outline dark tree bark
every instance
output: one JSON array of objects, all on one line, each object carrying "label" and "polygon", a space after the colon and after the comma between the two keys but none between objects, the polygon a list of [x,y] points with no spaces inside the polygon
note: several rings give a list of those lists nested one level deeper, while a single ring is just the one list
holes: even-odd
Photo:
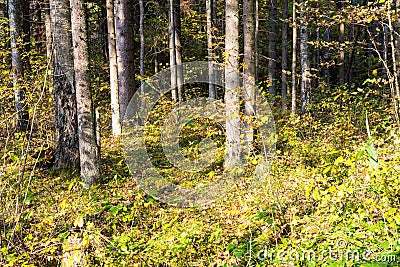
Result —
[{"label": "dark tree bark", "polygon": [[76,100],[74,78],[72,46],[69,5],[68,0],[50,0],[50,12],[52,33],[54,62],[53,79],[55,110],[56,141],[55,162],[55,168],[79,168],[79,152],[77,122]]},{"label": "dark tree bark", "polygon": [[286,111],[287,107],[287,84],[288,52],[288,47],[287,43],[288,39],[288,21],[287,23],[288,17],[288,0],[283,0],[283,4],[282,19],[283,19],[282,26],[282,82],[281,86],[282,102],[282,110]]},{"label": "dark tree bark", "polygon": [[89,82],[89,65],[87,41],[86,16],[84,5],[84,0],[70,0],[71,12],[72,32],[74,63],[75,79],[77,106],[78,128],[80,163],[80,170],[81,178],[87,187],[91,186],[100,177],[100,154],[96,139],[96,131],[95,116],[92,99],[92,94]]},{"label": "dark tree bark", "polygon": [[180,0],[170,0],[169,3],[170,8],[169,13],[169,41],[170,57],[171,75],[171,79],[172,97],[173,101],[182,101],[183,97],[182,87],[183,79],[182,68],[181,70],[182,60],[181,44],[180,37],[181,33],[180,10]]},{"label": "dark tree bark", "polygon": [[251,120],[255,113],[254,109],[255,99],[255,55],[254,51],[255,45],[255,36],[254,13],[254,0],[244,0],[243,5],[243,28],[244,50],[244,75],[243,79],[244,101],[244,115],[246,116],[245,121],[245,134],[244,132],[245,147],[250,150],[254,136],[253,138],[253,126]]},{"label": "dark tree bark", "polygon": [[330,31],[328,27],[324,30],[323,40],[325,44],[325,45],[322,50],[322,55],[323,63],[322,74],[324,78],[326,85],[330,85],[329,69],[328,65],[329,57],[329,53],[328,55],[329,50],[327,46],[327,42],[328,44],[330,40]]},{"label": "dark tree bark", "polygon": [[270,85],[269,88],[269,92],[274,96],[276,95],[276,91],[277,69],[277,51],[276,46],[277,24],[277,0],[270,0],[269,16],[268,31],[268,35],[269,39],[268,44],[268,80]]},{"label": "dark tree bark", "polygon": [[[341,22],[339,26],[339,41],[340,45],[339,58],[339,75],[338,79],[339,85],[343,85],[345,82],[345,53],[344,49],[345,43],[344,45],[345,39],[345,26],[344,22]],[[341,12],[345,12],[343,10],[345,6],[345,1],[341,0],[340,2]]]},{"label": "dark tree bark", "polygon": [[140,41],[140,48],[139,63],[140,61],[139,72],[141,81],[140,90],[142,93],[144,90],[144,81],[143,81],[145,73],[144,72],[144,65],[145,45],[144,26],[144,15],[145,17],[144,10],[144,0],[139,0],[140,17],[139,21]]},{"label": "dark tree bark", "polygon": [[134,45],[134,34],[133,1],[129,0],[117,0],[114,2],[115,16],[116,44],[118,76],[119,100],[120,114],[121,121],[125,115],[126,109],[133,94],[135,86],[134,69],[134,56],[135,52]]}]

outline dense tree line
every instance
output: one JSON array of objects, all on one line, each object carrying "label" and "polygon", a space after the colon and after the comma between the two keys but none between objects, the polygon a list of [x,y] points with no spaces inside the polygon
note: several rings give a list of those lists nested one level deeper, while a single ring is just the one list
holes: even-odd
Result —
[{"label": "dense tree line", "polygon": [[[400,20],[398,14],[399,0],[358,1],[272,0],[227,0],[223,2],[208,0],[198,2],[173,0],[168,1],[124,0],[90,2],[81,0],[52,0],[46,1],[10,0],[2,5],[2,14],[8,17],[11,56],[12,80],[15,93],[16,127],[22,131],[27,129],[29,120],[25,100],[24,73],[29,71],[29,60],[23,59],[21,54],[34,50],[45,55],[52,65],[52,85],[54,89],[56,144],[54,164],[56,168],[76,168],[80,165],[82,178],[89,187],[99,176],[99,142],[96,132],[96,103],[93,98],[97,93],[93,86],[93,76],[109,82],[110,88],[106,98],[111,100],[112,133],[117,136],[121,133],[121,123],[130,99],[136,90],[141,90],[144,80],[165,67],[176,66],[171,73],[172,101],[180,102],[190,93],[185,91],[180,65],[185,61],[208,60],[211,67],[214,62],[225,63],[225,82],[227,88],[238,88],[240,84],[236,73],[229,70],[241,70],[245,75],[245,114],[251,114],[254,98],[253,85],[257,84],[266,92],[275,108],[301,114],[307,112],[309,105],[318,105],[318,96],[322,88],[343,88],[349,92],[361,87],[377,88],[385,99],[392,102],[393,116],[398,123],[399,98]],[[228,117],[234,118],[226,122],[230,145],[229,154],[238,154],[239,134],[235,114],[239,113],[240,106],[237,92],[230,90],[222,91],[211,84],[203,91],[211,100],[223,98],[228,106]],[[246,127],[248,141],[252,140],[252,128],[249,123]],[[94,67],[102,64],[108,66],[104,74]]]}]

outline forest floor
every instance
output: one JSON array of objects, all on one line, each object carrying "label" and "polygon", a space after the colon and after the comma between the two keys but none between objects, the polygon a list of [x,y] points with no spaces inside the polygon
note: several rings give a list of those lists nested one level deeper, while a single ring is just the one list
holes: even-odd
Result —
[{"label": "forest floor", "polygon": [[[216,201],[204,207],[179,208],[164,204],[140,190],[127,168],[120,139],[104,135],[102,141],[102,180],[89,190],[84,189],[77,171],[59,171],[41,166],[40,162],[46,155],[45,151],[36,162],[34,156],[27,158],[26,170],[21,174],[19,157],[15,156],[19,146],[15,145],[14,153],[5,153],[1,170],[1,243],[0,266],[58,266],[68,253],[78,258],[82,257],[86,266],[398,266],[400,262],[400,136],[392,120],[390,109],[371,96],[364,100],[361,93],[352,95],[340,92],[320,101],[324,105],[310,108],[310,112],[294,119],[278,111],[274,111],[277,136],[276,155],[265,183],[251,192],[239,185]],[[32,141],[32,150],[48,151],[52,145],[40,145]],[[160,137],[160,131],[149,131],[150,143]],[[194,124],[191,132],[201,132],[201,125]],[[155,151],[152,158],[158,157]]]}]

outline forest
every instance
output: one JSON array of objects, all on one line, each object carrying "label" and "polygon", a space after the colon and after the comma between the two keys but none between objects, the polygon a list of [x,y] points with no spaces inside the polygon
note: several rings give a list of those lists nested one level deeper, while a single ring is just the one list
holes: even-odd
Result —
[{"label": "forest", "polygon": [[400,0],[198,0],[0,0],[0,266],[365,266],[400,266]]}]

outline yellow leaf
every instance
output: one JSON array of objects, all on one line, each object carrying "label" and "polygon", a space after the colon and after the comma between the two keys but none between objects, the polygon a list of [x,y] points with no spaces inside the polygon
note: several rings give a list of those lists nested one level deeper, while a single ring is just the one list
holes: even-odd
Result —
[{"label": "yellow leaf", "polygon": [[332,166],[330,165],[328,166],[323,170],[323,174],[325,174],[329,172],[331,170]]},{"label": "yellow leaf", "polygon": [[84,219],[82,215],[78,215],[74,222],[74,226],[83,227],[84,221]]}]

